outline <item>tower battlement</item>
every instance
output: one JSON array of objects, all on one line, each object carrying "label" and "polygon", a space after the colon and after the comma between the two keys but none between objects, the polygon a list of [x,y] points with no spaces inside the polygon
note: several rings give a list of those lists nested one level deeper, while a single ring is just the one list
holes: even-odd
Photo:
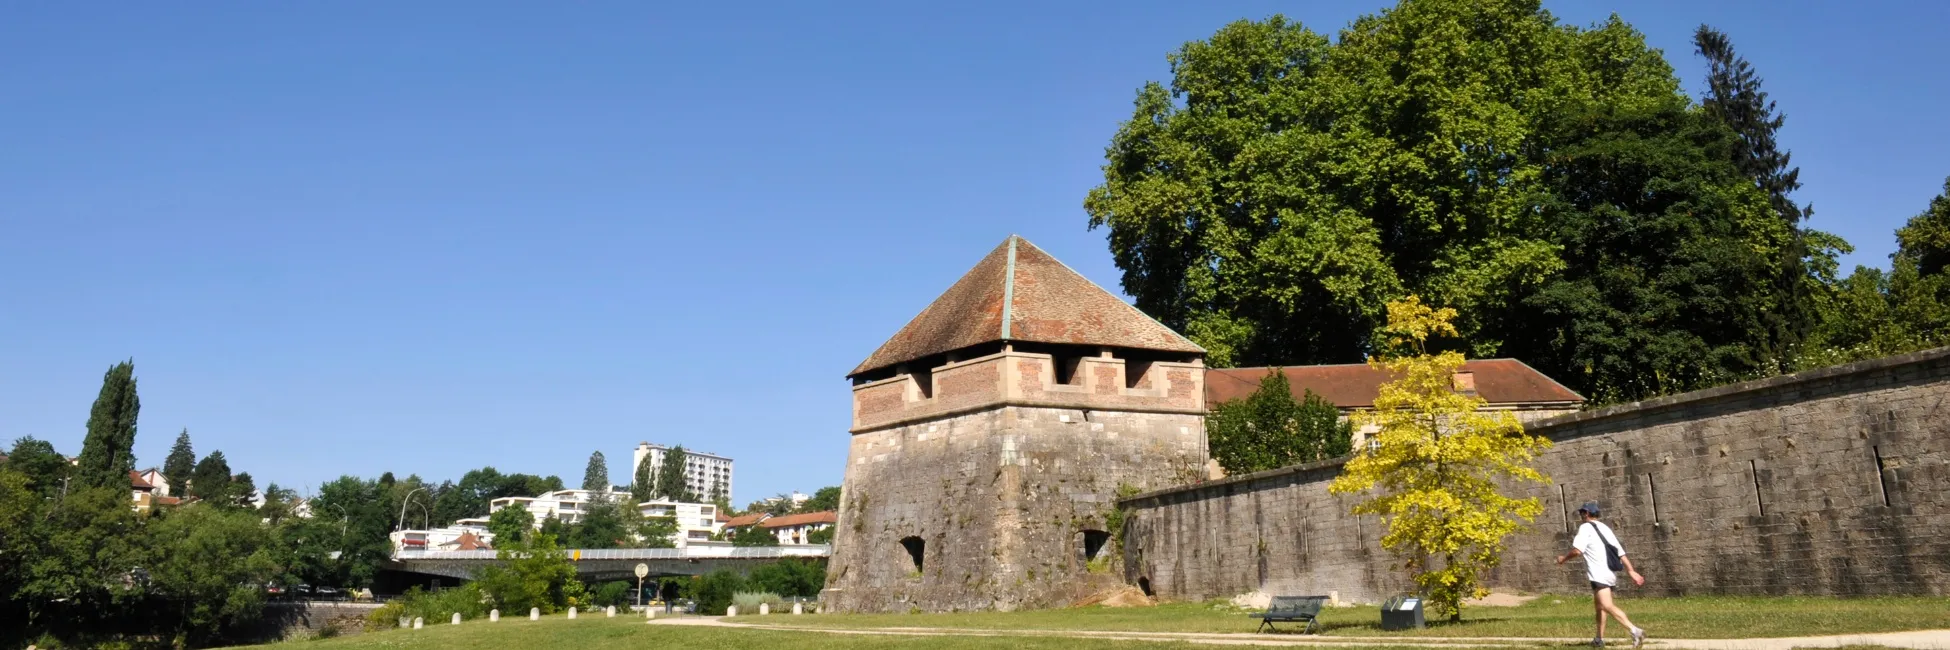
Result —
[{"label": "tower battlement", "polygon": [[1044,347],[1050,352],[1019,351],[1014,345],[998,345],[994,352],[926,368],[904,363],[893,376],[854,385],[852,432],[857,433],[1006,405],[1078,409],[1110,409],[1135,412],[1204,414],[1203,362],[1194,356],[1184,360],[1164,360],[1133,350]]}]

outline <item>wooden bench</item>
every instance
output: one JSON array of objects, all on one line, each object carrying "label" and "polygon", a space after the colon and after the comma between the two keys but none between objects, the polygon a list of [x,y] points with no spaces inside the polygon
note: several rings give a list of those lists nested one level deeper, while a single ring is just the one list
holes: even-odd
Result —
[{"label": "wooden bench", "polygon": [[1254,613],[1249,616],[1262,620],[1260,626],[1256,631],[1270,629],[1277,632],[1277,628],[1272,625],[1276,622],[1306,622],[1304,633],[1316,632],[1318,614],[1328,600],[1328,596],[1277,596],[1272,598],[1265,612]]}]

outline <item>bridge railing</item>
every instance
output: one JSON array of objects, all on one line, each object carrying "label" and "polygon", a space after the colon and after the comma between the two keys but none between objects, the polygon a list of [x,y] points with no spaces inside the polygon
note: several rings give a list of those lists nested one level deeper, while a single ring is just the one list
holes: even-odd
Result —
[{"label": "bridge railing", "polygon": [[[681,549],[564,549],[569,558],[580,560],[671,560],[694,559],[775,559],[787,557],[830,557],[831,545],[817,545],[785,545],[766,547],[693,546]],[[393,555],[395,560],[493,560],[497,558],[497,551],[400,550]]]}]

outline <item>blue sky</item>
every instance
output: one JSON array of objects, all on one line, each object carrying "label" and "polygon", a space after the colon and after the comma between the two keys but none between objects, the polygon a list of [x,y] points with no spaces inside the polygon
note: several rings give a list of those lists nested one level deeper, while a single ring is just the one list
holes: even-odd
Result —
[{"label": "blue sky", "polygon": [[[588,453],[604,450],[619,483],[637,440],[676,443],[737,458],[737,501],[839,483],[847,447],[848,386],[841,376],[1005,236],[1019,232],[1106,287],[1117,287],[1102,232],[1085,231],[1082,195],[1100,180],[1101,152],[1142,82],[1167,78],[1166,53],[1233,20],[1281,13],[1330,33],[1383,2],[1238,2],[760,4],[666,3],[281,3],[15,4],[0,12],[0,439],[34,434],[74,454],[104,369],[133,356],[144,403],[136,452],[143,464],[159,464],[178,430],[188,426],[200,452],[221,448],[234,468],[301,490],[344,473],[452,478],[481,465],[579,480]],[[1689,34],[1702,21],[1726,29],[1789,117],[1783,139],[1801,168],[1816,227],[1841,233],[1859,248],[1846,262],[1886,266],[1894,227],[1922,209],[1950,172],[1950,122],[1940,119],[1950,83],[1933,65],[1950,59],[1950,3],[1547,2],[1566,21],[1584,25],[1617,10],[1667,53],[1693,92],[1701,86]]]}]

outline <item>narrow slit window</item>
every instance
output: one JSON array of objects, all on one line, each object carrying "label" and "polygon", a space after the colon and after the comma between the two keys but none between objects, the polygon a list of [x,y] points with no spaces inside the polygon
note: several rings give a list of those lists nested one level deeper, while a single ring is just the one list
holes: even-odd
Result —
[{"label": "narrow slit window", "polygon": [[1568,501],[1564,484],[1558,485],[1560,500],[1560,511],[1563,519],[1564,531],[1568,534],[1571,530],[1570,515]]},{"label": "narrow slit window", "polygon": [[1760,515],[1764,517],[1766,514],[1765,507],[1761,492],[1761,488],[1758,477],[1757,461],[1750,460],[1750,472],[1755,490],[1755,496],[1757,509]]},{"label": "narrow slit window", "polygon": [[1879,446],[1875,446],[1871,448],[1874,456],[1876,475],[1876,482],[1885,506],[1892,506],[1888,488],[1887,472],[1884,461],[1880,455]]},{"label": "narrow slit window", "polygon": [[905,549],[912,563],[912,568],[915,573],[920,573],[924,570],[925,548],[925,542],[921,537],[911,536],[902,539],[901,544]]},{"label": "narrow slit window", "polygon": [[1646,473],[1646,479],[1649,499],[1651,508],[1652,518],[1652,522],[1655,527],[1660,524],[1655,479],[1651,473]]}]

